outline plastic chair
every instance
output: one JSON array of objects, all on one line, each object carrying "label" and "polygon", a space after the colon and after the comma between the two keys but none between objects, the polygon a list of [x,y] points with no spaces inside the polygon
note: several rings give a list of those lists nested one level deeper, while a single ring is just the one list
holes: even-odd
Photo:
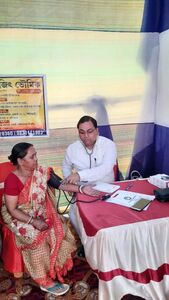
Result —
[{"label": "plastic chair", "polygon": [[[0,225],[2,233],[2,248],[1,255],[3,262],[4,267],[7,272],[13,273],[15,278],[17,278],[22,277],[23,273],[23,268],[24,270],[22,257],[20,252],[16,246],[14,234],[7,228],[3,222],[3,221],[2,217],[0,212]],[[2,198],[4,190],[4,182],[9,173],[13,171],[16,168],[9,162],[2,162],[4,163],[0,163],[0,209],[1,211],[2,202]]]},{"label": "plastic chair", "polygon": [[120,170],[119,169],[118,163],[117,161],[113,168],[114,176],[114,181],[123,181],[124,179],[124,178]]}]

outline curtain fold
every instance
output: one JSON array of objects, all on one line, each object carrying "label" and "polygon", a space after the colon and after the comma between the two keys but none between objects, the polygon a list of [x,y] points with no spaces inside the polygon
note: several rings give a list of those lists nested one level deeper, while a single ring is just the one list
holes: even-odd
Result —
[{"label": "curtain fold", "polygon": [[141,53],[141,62],[144,69],[147,74],[147,85],[143,103],[142,112],[140,118],[140,123],[137,128],[134,149],[132,159],[127,178],[131,178],[131,172],[135,170],[139,171],[143,178],[154,174],[163,173],[169,174],[169,164],[168,160],[169,152],[169,120],[168,116],[169,106],[169,83],[168,85],[169,72],[169,0],[146,0],[145,2],[143,20],[141,30],[143,33],[143,39]]}]

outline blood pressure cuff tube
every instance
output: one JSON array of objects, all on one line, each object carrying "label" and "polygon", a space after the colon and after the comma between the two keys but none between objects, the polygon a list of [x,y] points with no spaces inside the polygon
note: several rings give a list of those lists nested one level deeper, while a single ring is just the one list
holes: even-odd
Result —
[{"label": "blood pressure cuff tube", "polygon": [[62,178],[61,178],[56,174],[53,172],[51,172],[50,179],[48,180],[48,184],[53,188],[58,189],[62,181]]}]

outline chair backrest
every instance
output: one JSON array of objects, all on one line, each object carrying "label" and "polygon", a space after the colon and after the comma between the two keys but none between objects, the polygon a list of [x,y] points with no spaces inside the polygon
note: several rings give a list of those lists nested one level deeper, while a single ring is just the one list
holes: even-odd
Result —
[{"label": "chair backrest", "polygon": [[[16,168],[12,163],[8,162],[4,162],[0,163],[0,209],[2,205],[2,198],[4,190],[4,182],[9,173],[13,171]],[[0,216],[0,222],[2,225],[1,214]]]},{"label": "chair backrest", "polygon": [[119,169],[118,163],[116,160],[116,163],[113,168],[114,176],[114,181],[123,181],[124,179],[123,175]]}]

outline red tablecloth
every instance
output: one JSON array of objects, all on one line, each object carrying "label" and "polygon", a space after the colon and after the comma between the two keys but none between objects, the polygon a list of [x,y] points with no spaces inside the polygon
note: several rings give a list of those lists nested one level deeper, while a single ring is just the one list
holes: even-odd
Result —
[{"label": "red tablecloth", "polygon": [[[87,235],[90,236],[94,236],[98,230],[105,228],[137,222],[147,220],[155,219],[169,216],[169,202],[163,203],[158,202],[160,201],[155,200],[151,203],[148,209],[140,212],[131,209],[120,205],[110,203],[100,200],[94,202],[88,203],[94,200],[93,198],[79,193],[77,196],[77,200],[81,200],[86,202],[77,202],[78,207],[80,216],[83,222],[84,227]],[[126,190],[150,195],[154,195],[153,191],[158,188],[151,184],[146,180],[137,180],[135,181],[129,181],[117,182],[114,184],[120,185],[120,190]]]},{"label": "red tablecloth", "polygon": [[[92,269],[98,274],[99,282],[99,300],[119,300],[125,295],[129,293],[143,298],[147,300],[165,300],[169,299],[169,209],[169,203],[161,203],[156,200],[152,201],[147,210],[139,212],[123,206],[103,201],[89,202],[97,199],[80,194],[78,194],[77,199],[85,202],[77,202],[77,217],[79,225],[82,242],[84,246],[86,258]],[[153,191],[158,188],[152,185],[146,180],[137,180],[133,181],[116,182],[120,187],[121,190],[125,190],[137,192],[144,194],[153,195]]]}]

